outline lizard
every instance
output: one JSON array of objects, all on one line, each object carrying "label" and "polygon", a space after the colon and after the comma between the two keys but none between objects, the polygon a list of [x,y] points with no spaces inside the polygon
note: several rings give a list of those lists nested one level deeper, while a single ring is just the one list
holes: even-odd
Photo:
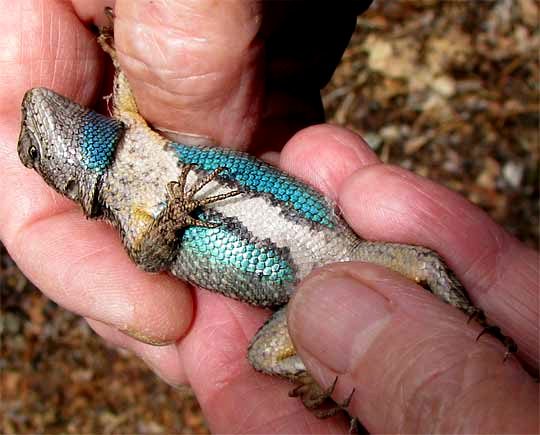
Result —
[{"label": "lizard", "polygon": [[340,215],[336,204],[309,185],[250,155],[221,147],[193,146],[169,140],[151,128],[140,114],[128,80],[120,66],[114,46],[112,27],[103,27],[97,39],[102,49],[109,54],[115,67],[111,118],[79,105],[49,89],[35,88],[27,91],[23,99],[21,129],[18,144],[18,154],[24,165],[37,171],[48,185],[79,204],[87,218],[105,219],[118,229],[127,253],[138,266],[148,272],[168,272],[182,280],[255,306],[270,308],[275,312],[253,337],[247,352],[248,361],[258,371],[288,379],[298,384],[289,394],[300,398],[305,406],[321,418],[328,417],[347,407],[354,391],[341,403],[332,402],[331,398],[337,379],[326,389],[316,383],[295,350],[287,329],[286,306],[299,282],[315,268],[332,262],[363,261],[387,267],[423,285],[435,295],[477,321],[488,332],[505,344],[508,354],[518,350],[513,340],[503,335],[499,328],[490,324],[482,310],[474,306],[458,279],[435,251],[419,246],[365,240],[356,235]]}]

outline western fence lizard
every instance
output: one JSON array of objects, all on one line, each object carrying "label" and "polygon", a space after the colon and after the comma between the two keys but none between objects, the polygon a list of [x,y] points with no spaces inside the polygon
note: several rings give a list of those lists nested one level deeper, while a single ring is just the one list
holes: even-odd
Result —
[{"label": "western fence lizard", "polygon": [[476,320],[507,345],[508,351],[515,351],[515,345],[496,328],[488,324],[482,311],[473,306],[461,284],[436,253],[423,247],[362,240],[354,233],[340,216],[334,204],[310,186],[247,154],[221,148],[190,146],[168,140],[151,129],[139,113],[127,79],[119,67],[113,46],[111,33],[104,31],[98,39],[103,49],[111,55],[116,68],[113,102],[113,117],[109,118],[81,106],[50,90],[38,88],[27,91],[22,104],[22,124],[17,153],[27,167],[35,169],[53,188],[80,204],[86,216],[110,221],[119,231],[128,254],[142,269],[153,272],[168,271],[181,279],[253,305],[275,309],[273,316],[257,333],[249,346],[248,359],[255,369],[301,383],[293,392],[320,417],[329,416],[347,405],[347,401],[329,409],[318,408],[330,397],[333,387],[325,389],[315,383],[296,354],[287,330],[286,306],[298,282],[316,267],[333,262],[357,260],[385,266],[427,286],[431,292]]}]

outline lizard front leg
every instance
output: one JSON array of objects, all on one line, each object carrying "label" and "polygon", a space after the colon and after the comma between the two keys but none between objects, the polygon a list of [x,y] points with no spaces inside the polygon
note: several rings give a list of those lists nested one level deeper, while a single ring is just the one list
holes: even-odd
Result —
[{"label": "lizard front leg", "polygon": [[186,191],[186,183],[188,174],[195,165],[189,164],[184,166],[177,181],[172,181],[167,184],[167,205],[150,224],[147,230],[136,239],[130,251],[131,258],[142,268],[147,271],[156,272],[169,268],[176,256],[176,252],[179,241],[178,232],[183,228],[189,226],[197,226],[209,228],[215,228],[221,224],[217,222],[205,222],[192,217],[190,213],[196,209],[240,194],[239,190],[232,191],[199,199],[194,199],[194,195],[228,168],[220,167],[200,180]]},{"label": "lizard front leg", "polygon": [[146,122],[139,114],[137,103],[129,82],[120,65],[114,43],[114,16],[111,8],[107,6],[104,10],[106,16],[109,20],[109,25],[100,28],[97,40],[103,51],[109,55],[113,63],[115,71],[112,103],[113,101],[113,113],[114,117],[121,120],[129,125],[130,119],[134,118],[140,123],[146,124]]}]

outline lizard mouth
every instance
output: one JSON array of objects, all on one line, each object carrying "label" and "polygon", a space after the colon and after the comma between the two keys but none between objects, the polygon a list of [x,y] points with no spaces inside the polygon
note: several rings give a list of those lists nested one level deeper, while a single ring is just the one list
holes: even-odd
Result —
[{"label": "lizard mouth", "polygon": [[64,195],[80,205],[85,215],[90,218],[100,216],[102,213],[102,209],[99,200],[99,193],[102,180],[100,175],[91,180],[87,180],[87,183],[83,183],[76,177],[67,179],[61,188],[57,189]]}]

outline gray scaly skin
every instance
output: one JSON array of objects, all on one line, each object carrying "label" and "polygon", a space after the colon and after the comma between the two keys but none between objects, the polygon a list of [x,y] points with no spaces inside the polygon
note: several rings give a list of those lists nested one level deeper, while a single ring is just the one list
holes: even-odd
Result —
[{"label": "gray scaly skin", "polygon": [[[18,147],[20,159],[27,167],[35,169],[50,186],[80,204],[87,217],[106,219],[118,229],[127,252],[140,268],[151,272],[168,271],[180,279],[256,306],[274,308],[275,313],[253,338],[248,351],[248,359],[255,369],[271,375],[278,375],[300,383],[290,395],[299,395],[308,408],[317,409],[331,395],[333,386],[325,390],[313,381],[294,349],[287,330],[286,305],[299,281],[315,268],[331,262],[358,260],[385,266],[427,286],[437,296],[487,326],[484,314],[471,304],[463,288],[438,255],[423,247],[361,240],[339,216],[333,203],[310,186],[249,155],[228,149],[190,146],[170,141],[151,129],[140,115],[128,82],[117,62],[110,33],[103,32],[98,39],[103,49],[110,54],[117,69],[113,100],[113,118],[107,118],[42,87],[27,91],[22,104],[22,124]],[[332,415],[339,406],[315,412],[320,418]],[[504,340],[498,329],[490,327],[490,332]],[[513,352],[514,344],[506,339],[507,348]]]}]

